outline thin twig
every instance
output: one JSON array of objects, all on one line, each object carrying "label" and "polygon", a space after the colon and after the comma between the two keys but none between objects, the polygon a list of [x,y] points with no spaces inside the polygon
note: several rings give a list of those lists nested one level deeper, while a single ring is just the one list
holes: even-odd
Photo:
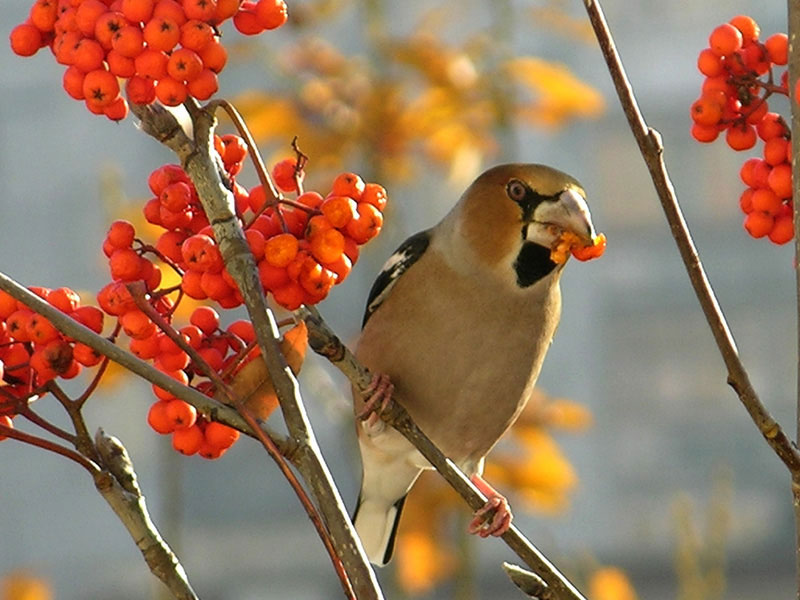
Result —
[{"label": "thin twig", "polygon": [[[392,400],[386,410],[380,414],[381,418],[396,429],[407,438],[467,503],[472,509],[477,510],[485,506],[487,499],[461,470],[437,448],[412,420],[399,401]],[[326,358],[345,375],[356,388],[363,392],[368,388],[371,378],[369,371],[362,365],[327,325],[317,310],[312,307],[303,307],[296,312],[307,323],[309,334],[309,345],[317,353]],[[567,579],[513,524],[502,537],[511,550],[543,579],[547,586],[548,597],[558,600],[583,600],[583,596]]]},{"label": "thin twig", "polygon": [[623,109],[649,171],[663,209],[695,292],[728,371],[728,383],[734,390],[767,443],[792,473],[800,473],[800,454],[792,442],[761,401],[751,383],[747,372],[739,356],[733,337],[710,284],[684,218],[663,159],[663,147],[660,134],[646,124],[639,108],[599,3],[595,0],[583,0],[612,78]]},{"label": "thin twig", "polygon": [[60,455],[73,461],[83,467],[94,477],[100,470],[97,464],[75,451],[45,439],[18,430],[4,425],[0,425],[0,435],[20,441]]},{"label": "thin twig", "polygon": [[[788,24],[789,46],[788,68],[789,76],[788,87],[791,116],[791,128],[785,128],[792,131],[791,141],[792,159],[792,184],[794,239],[794,260],[796,293],[797,361],[797,383],[795,405],[796,413],[795,418],[796,440],[800,440],[800,134],[800,98],[796,93],[796,87],[800,78],[800,6],[796,0],[788,0]],[[796,598],[800,600],[800,473],[794,471],[792,479],[792,490],[795,526]]]},{"label": "thin twig", "polygon": [[31,409],[29,405],[24,407],[16,413],[27,419],[34,424],[55,436],[69,442],[74,445],[76,440],[75,436],[51,423],[40,416]]}]

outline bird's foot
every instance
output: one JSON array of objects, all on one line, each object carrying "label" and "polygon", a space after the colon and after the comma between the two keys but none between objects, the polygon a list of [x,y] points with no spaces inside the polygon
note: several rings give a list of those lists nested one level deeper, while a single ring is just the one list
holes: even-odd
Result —
[{"label": "bird's foot", "polygon": [[391,404],[394,390],[394,386],[387,375],[380,373],[374,375],[369,385],[363,394],[365,398],[365,403],[361,410],[356,413],[356,418],[364,421],[367,428],[372,431],[382,427],[381,414],[388,409]]},{"label": "bird's foot", "polygon": [[479,475],[472,475],[471,481],[488,499],[485,505],[474,513],[474,517],[468,526],[469,533],[478,535],[482,537],[495,536],[500,536],[509,529],[513,517],[507,499],[498,492]]}]

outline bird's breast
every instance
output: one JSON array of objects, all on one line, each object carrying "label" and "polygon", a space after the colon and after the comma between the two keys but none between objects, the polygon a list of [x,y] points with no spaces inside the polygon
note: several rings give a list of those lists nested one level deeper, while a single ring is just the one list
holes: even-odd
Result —
[{"label": "bird's breast", "polygon": [[[538,375],[560,316],[560,295],[557,273],[524,290],[511,288],[479,277],[466,277],[450,269],[442,262],[427,266],[436,269],[437,278],[421,277],[415,268],[411,268],[398,282],[392,293],[367,322],[355,353],[369,369],[387,373],[394,383],[397,395],[418,424],[449,457],[462,464],[473,463],[485,455],[516,418],[527,399]],[[424,298],[424,302],[412,304],[402,300],[411,297]],[[418,286],[411,295],[403,286]]]}]

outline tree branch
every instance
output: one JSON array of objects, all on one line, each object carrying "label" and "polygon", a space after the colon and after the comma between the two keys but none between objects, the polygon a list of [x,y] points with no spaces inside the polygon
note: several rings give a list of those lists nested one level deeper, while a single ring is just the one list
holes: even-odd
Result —
[{"label": "tree branch", "polygon": [[106,470],[100,471],[94,474],[95,486],[125,526],[141,552],[150,570],[165,584],[177,600],[198,600],[190,584],[183,568],[177,557],[159,533],[149,515],[144,498],[139,487],[136,474],[127,451],[118,439],[107,435],[99,428],[95,437],[96,447]]},{"label": "tree branch", "polygon": [[[461,470],[437,448],[412,420],[399,401],[392,401],[386,411],[380,414],[381,418],[396,429],[408,439],[466,502],[474,511],[482,508],[488,500]],[[303,307],[296,312],[306,322],[309,333],[309,345],[316,352],[327,359],[345,375],[358,390],[365,391],[372,379],[369,372],[326,324],[314,307]],[[546,585],[546,596],[543,590],[541,597],[556,600],[583,600],[583,596],[513,524],[502,536],[507,545],[532,569],[540,576]]]},{"label": "tree branch", "polygon": [[681,210],[663,158],[663,147],[660,134],[655,130],[647,126],[639,108],[599,3],[595,0],[583,0],[619,97],[620,102],[650,174],[667,220],[693,287],[728,371],[728,383],[734,390],[765,440],[792,474],[800,474],[800,454],[792,442],[761,401],[751,383],[747,372],[740,358],[732,335],[706,274]]},{"label": "tree branch", "polygon": [[[788,22],[789,48],[788,69],[789,75],[788,88],[791,114],[792,174],[793,219],[795,236],[794,237],[795,255],[794,262],[796,285],[797,321],[797,360],[796,421],[796,440],[800,440],[800,241],[800,181],[800,132],[800,100],[796,93],[796,87],[800,74],[800,6],[796,0],[788,0]],[[792,490],[795,526],[796,597],[800,600],[800,473],[794,472],[792,478]]]},{"label": "tree branch", "polygon": [[286,424],[295,447],[289,455],[307,483],[321,513],[356,596],[365,600],[379,600],[382,596],[377,580],[351,524],[344,504],[323,458],[304,408],[297,383],[279,350],[279,335],[274,316],[267,305],[254,260],[235,212],[232,194],[222,182],[216,160],[212,157],[215,117],[210,111],[191,107],[194,142],[189,143],[174,131],[178,123],[173,116],[165,117],[163,108],[151,107],[136,110],[143,123],[143,129],[175,151],[194,184],[215,236],[226,267],[237,284],[254,327],[261,352],[274,386]]}]

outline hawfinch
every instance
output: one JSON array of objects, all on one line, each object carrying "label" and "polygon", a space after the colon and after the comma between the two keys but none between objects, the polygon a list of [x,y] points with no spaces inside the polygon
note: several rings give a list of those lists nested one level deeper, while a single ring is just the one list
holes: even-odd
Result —
[{"label": "hawfinch", "polygon": [[[482,536],[503,534],[512,519],[506,500],[481,478],[485,456],[520,414],[534,386],[559,321],[561,306],[559,280],[564,265],[551,259],[551,250],[566,231],[590,245],[596,236],[582,187],[575,179],[553,168],[535,164],[504,164],[485,171],[467,189],[453,209],[436,226],[409,237],[387,261],[370,292],[355,356],[375,375],[370,398],[354,392],[354,402],[363,473],[354,524],[370,560],[381,567],[390,560],[403,501],[422,470],[431,466],[400,433],[383,423],[375,414],[376,404],[394,392],[413,419],[447,457],[454,461],[490,500],[470,524],[470,531]],[[492,509],[495,515],[485,522]]]}]

